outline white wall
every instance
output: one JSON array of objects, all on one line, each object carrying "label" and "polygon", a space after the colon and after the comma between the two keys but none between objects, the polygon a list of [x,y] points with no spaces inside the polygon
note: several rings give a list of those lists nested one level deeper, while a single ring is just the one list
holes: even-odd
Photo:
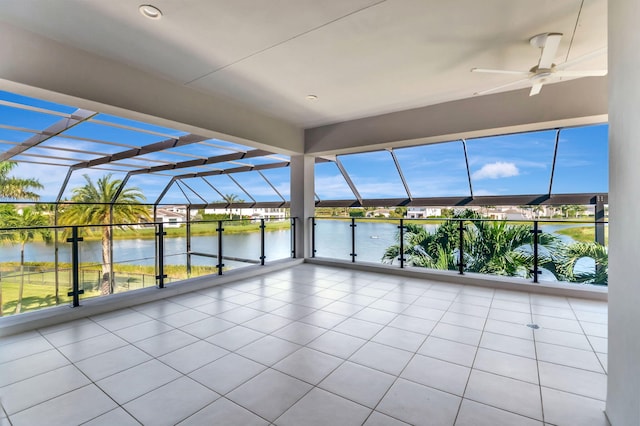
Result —
[{"label": "white wall", "polygon": [[640,256],[640,223],[637,213],[640,209],[640,89],[640,32],[637,27],[640,20],[640,2],[628,0],[609,0],[608,5],[609,50],[609,133],[610,167],[609,212],[610,218],[609,235],[609,306],[608,369],[608,389],[606,411],[611,424],[615,426],[640,425],[640,272],[637,267]]},{"label": "white wall", "polygon": [[314,181],[314,172],[315,160],[313,157],[300,155],[291,157],[291,164],[290,215],[297,218],[296,223],[296,258],[311,257],[311,225],[308,219],[315,214]]}]

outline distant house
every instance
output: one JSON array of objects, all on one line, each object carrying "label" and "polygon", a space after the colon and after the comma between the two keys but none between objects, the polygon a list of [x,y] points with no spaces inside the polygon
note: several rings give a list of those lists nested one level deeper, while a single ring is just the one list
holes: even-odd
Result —
[{"label": "distant house", "polygon": [[484,212],[483,216],[489,219],[496,220],[503,220],[508,219],[508,215],[506,212],[498,211],[489,211],[485,213]]},{"label": "distant house", "polygon": [[283,221],[286,217],[286,209],[282,208],[233,208],[229,209],[221,208],[207,208],[203,210],[205,214],[230,214],[235,217],[249,218],[255,221],[262,219],[269,221]]},{"label": "distant house", "polygon": [[408,219],[418,219],[430,217],[437,217],[441,216],[442,212],[442,208],[430,207],[408,207],[405,217]]},{"label": "distant house", "polygon": [[392,210],[388,209],[377,209],[375,210],[366,212],[366,217],[370,218],[375,217],[382,217],[389,218]]},{"label": "distant house", "polygon": [[286,210],[281,208],[257,208],[255,209],[249,209],[253,211],[250,214],[251,218],[254,220],[264,219],[268,221],[281,221],[285,220],[286,216]]},{"label": "distant house", "polygon": [[504,211],[507,220],[521,220],[523,217],[522,211],[518,209],[512,207],[505,210]]},{"label": "distant house", "polygon": [[[187,211],[187,207],[183,205],[176,205],[172,206],[166,206],[158,209],[158,211],[169,212],[181,214],[186,217]],[[192,217],[195,213],[196,212],[192,212]]]},{"label": "distant house", "polygon": [[163,223],[165,227],[169,227],[178,228],[182,224],[186,222],[186,213],[181,213],[176,211],[172,211],[172,209],[164,208],[159,208],[156,212],[157,221]]}]

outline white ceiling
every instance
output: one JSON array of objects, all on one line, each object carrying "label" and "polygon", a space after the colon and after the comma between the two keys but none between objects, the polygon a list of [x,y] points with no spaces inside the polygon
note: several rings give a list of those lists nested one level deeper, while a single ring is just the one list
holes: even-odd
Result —
[{"label": "white ceiling", "polygon": [[[163,19],[156,21],[146,19],[138,11],[138,4],[127,0],[3,0],[0,4],[0,19],[68,45],[82,49],[208,93],[240,101],[266,113],[305,128],[470,97],[474,93],[516,80],[515,76],[469,73],[473,67],[527,70],[538,63],[539,51],[528,44],[529,37],[542,32],[560,32],[564,34],[555,63],[577,58],[607,45],[607,0],[202,0],[148,0],[164,12]],[[579,69],[606,69],[606,54],[575,66]],[[307,101],[307,94],[318,95],[318,101]],[[525,84],[507,90],[524,88]]]}]

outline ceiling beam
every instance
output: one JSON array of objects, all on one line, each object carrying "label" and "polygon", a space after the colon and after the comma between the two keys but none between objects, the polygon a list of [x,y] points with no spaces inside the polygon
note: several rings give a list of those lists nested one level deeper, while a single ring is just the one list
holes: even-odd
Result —
[{"label": "ceiling beam", "polygon": [[547,194],[535,195],[482,196],[468,197],[443,197],[404,199],[365,199],[361,201],[355,200],[323,200],[316,203],[316,207],[368,207],[391,206],[442,207],[487,206],[509,206],[532,205],[557,205],[576,204],[581,205],[596,204],[597,197],[602,197],[604,204],[608,204],[608,194],[604,193],[596,194],[559,194],[551,195]]},{"label": "ceiling beam", "polygon": [[0,155],[0,162],[7,161],[16,156],[22,153],[28,149],[38,145],[51,138],[89,119],[97,114],[96,112],[82,109],[77,109],[68,117],[63,118],[17,145]]},{"label": "ceiling beam", "polygon": [[70,167],[74,170],[82,169],[104,164],[124,159],[127,159],[142,155],[160,151],[176,147],[188,145],[206,140],[207,138],[197,135],[190,134],[178,137],[169,139],[144,146],[139,148],[135,148],[99,158],[78,163]]},{"label": "ceiling beam", "polygon": [[130,172],[133,174],[142,174],[170,170],[201,166],[206,165],[220,163],[237,160],[259,157],[272,154],[272,152],[259,149],[257,149],[244,152],[239,152],[221,155],[200,159],[192,160],[142,169]]},{"label": "ceiling beam", "polygon": [[263,170],[277,168],[288,167],[291,162],[285,161],[286,162],[270,163],[252,166],[245,166],[222,170],[214,170],[202,172],[191,173],[180,175],[173,177],[176,179],[184,179],[198,177],[214,176],[215,175],[238,173],[255,170]]}]

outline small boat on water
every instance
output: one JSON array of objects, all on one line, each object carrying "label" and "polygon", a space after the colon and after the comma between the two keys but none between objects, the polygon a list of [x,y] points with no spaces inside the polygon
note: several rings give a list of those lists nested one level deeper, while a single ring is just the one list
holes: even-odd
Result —
[{"label": "small boat on water", "polygon": [[379,236],[377,235],[371,235],[370,238],[373,239],[379,239]]}]

